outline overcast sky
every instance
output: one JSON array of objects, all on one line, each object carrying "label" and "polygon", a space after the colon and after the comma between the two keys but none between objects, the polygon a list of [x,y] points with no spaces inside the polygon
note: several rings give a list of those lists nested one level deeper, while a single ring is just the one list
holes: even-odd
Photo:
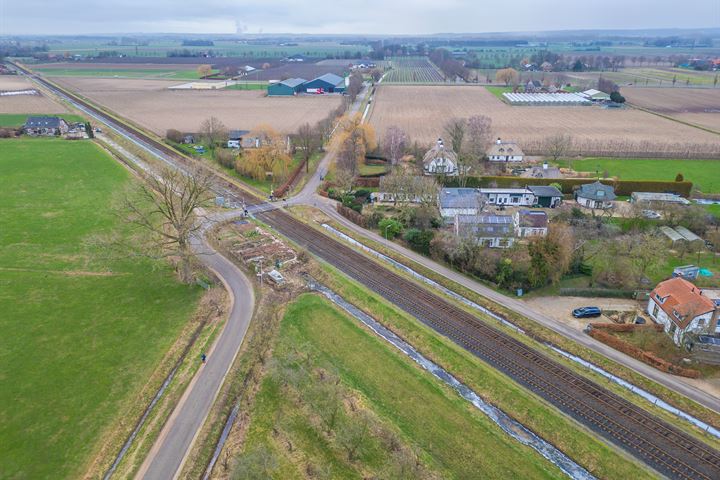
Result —
[{"label": "overcast sky", "polygon": [[586,1],[554,0],[394,0],[324,1],[304,2],[297,0],[99,0],[0,0],[0,34],[67,34],[164,32],[189,33],[324,33],[419,34],[458,32],[544,31],[550,30],[720,27],[720,0],[596,0]]}]

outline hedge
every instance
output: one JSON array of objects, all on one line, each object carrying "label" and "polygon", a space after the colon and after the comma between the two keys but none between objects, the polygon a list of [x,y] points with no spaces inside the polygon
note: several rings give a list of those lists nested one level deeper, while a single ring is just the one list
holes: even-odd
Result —
[{"label": "hedge", "polygon": [[[517,186],[549,185],[555,183],[561,185],[563,194],[572,194],[575,188],[583,184],[594,183],[595,179],[583,178],[564,178],[556,179],[516,177],[510,176],[485,176],[481,177],[466,177],[466,187],[473,188],[486,188],[491,184],[495,184],[501,188]],[[669,192],[676,193],[684,197],[689,197],[693,184],[687,181],[680,182],[668,181],[640,181],[601,179],[602,184],[613,186],[617,195],[628,196],[635,192]],[[459,179],[447,176],[443,184],[448,187],[459,187]]]},{"label": "hedge", "polygon": [[606,298],[622,298],[635,299],[636,292],[633,290],[598,288],[561,288],[559,292],[561,296],[597,297]]}]

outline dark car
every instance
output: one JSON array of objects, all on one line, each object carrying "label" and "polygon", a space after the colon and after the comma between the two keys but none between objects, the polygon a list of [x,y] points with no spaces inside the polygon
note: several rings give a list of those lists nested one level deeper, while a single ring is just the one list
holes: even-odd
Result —
[{"label": "dark car", "polygon": [[572,311],[572,315],[576,318],[584,318],[599,317],[603,311],[598,307],[589,306],[585,307],[578,308]]}]

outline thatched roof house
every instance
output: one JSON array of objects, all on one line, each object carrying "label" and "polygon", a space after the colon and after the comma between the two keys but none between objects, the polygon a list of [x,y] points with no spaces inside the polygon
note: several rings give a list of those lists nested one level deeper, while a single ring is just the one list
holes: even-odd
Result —
[{"label": "thatched roof house", "polygon": [[425,175],[439,175],[454,176],[458,175],[458,166],[457,155],[449,148],[445,146],[443,141],[440,137],[436,143],[423,157],[423,170]]}]

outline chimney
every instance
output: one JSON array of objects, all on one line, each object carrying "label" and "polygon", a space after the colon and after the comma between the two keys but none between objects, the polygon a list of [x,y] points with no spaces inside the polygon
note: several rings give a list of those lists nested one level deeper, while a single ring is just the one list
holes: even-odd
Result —
[{"label": "chimney", "polygon": [[548,170],[548,163],[545,161],[543,164],[543,170]]},{"label": "chimney", "polygon": [[501,139],[499,136],[496,141],[496,144],[499,145],[502,143],[501,140]]}]

